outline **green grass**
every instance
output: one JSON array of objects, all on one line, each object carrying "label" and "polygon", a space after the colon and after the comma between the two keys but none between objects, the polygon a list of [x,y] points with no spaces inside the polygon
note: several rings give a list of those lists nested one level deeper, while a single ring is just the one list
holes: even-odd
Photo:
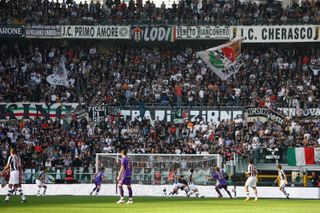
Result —
[{"label": "green grass", "polygon": [[[19,212],[28,213],[61,213],[66,212],[71,213],[75,212],[80,213],[150,213],[211,213],[216,212],[229,213],[238,213],[242,212],[251,213],[296,213],[294,212],[304,213],[319,212],[320,206],[319,200],[299,200],[293,199],[289,200],[283,199],[260,199],[257,203],[252,200],[248,202],[244,202],[243,199],[219,199],[207,198],[201,199],[181,197],[181,198],[144,197],[137,197],[133,199],[135,203],[131,205],[121,204],[115,204],[119,197],[108,197],[70,196],[50,196],[44,197],[28,196],[28,202],[24,204],[21,204],[18,196],[13,196],[9,203],[0,203],[0,213],[15,213]],[[4,200],[4,196],[0,196],[0,200]]]}]

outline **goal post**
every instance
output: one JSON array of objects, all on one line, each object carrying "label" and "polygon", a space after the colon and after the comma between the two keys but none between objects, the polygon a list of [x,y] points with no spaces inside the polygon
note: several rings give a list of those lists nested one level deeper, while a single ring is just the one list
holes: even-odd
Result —
[{"label": "goal post", "polygon": [[[170,169],[176,168],[178,175],[188,176],[190,169],[194,169],[194,182],[199,185],[206,185],[207,182],[206,177],[212,173],[213,167],[218,166],[221,168],[221,157],[217,154],[143,154],[128,154],[128,155],[132,162],[133,168],[132,180],[133,184],[156,185],[168,184],[168,175]],[[116,179],[120,166],[120,162],[121,154],[117,153],[97,153],[95,165],[97,172],[99,168],[105,168],[106,183],[116,183]]]}]

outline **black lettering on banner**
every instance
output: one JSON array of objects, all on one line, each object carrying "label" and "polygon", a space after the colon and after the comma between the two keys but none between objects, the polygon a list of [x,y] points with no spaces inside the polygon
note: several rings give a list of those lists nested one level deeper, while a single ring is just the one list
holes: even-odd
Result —
[{"label": "black lettering on banner", "polygon": [[307,37],[308,39],[312,39],[313,35],[313,31],[311,27],[308,27],[307,30]]},{"label": "black lettering on banner", "polygon": [[267,40],[268,36],[267,35],[267,30],[268,29],[264,28],[262,30],[262,38],[263,40]]},{"label": "black lettering on banner", "polygon": [[299,28],[295,28],[294,33],[295,34],[294,39],[297,39],[295,40],[299,39]]},{"label": "black lettering on banner", "polygon": [[305,28],[301,28],[300,31],[300,39],[305,39]]},{"label": "black lettering on banner", "polygon": [[282,32],[281,35],[282,33],[281,38],[282,40],[286,40],[287,38],[286,34],[287,36],[287,32],[286,28],[282,28]]},{"label": "black lettering on banner", "polygon": [[274,38],[274,29],[272,28],[269,29],[268,38],[269,40],[273,40]]},{"label": "black lettering on banner", "polygon": [[253,40],[254,38],[254,30],[251,28],[249,28],[248,31],[248,38],[249,40]]},{"label": "black lettering on banner", "polygon": [[280,125],[284,125],[284,121],[285,117],[279,113],[275,111],[273,111],[267,108],[249,108],[246,110],[248,117],[264,117],[270,120],[275,122]]},{"label": "black lettering on banner", "polygon": [[281,38],[281,33],[280,28],[276,28],[275,31],[275,38],[276,40],[280,40]]},{"label": "black lettering on banner", "polygon": [[[46,117],[48,118],[50,117],[49,110],[50,112],[50,107],[48,107],[48,111],[45,110],[42,105],[35,105],[36,107],[36,112],[37,110],[36,117]],[[41,116],[40,115],[41,113]]]},{"label": "black lettering on banner", "polygon": [[67,35],[70,37],[74,35],[69,31],[71,31],[71,27],[69,26],[67,29]]},{"label": "black lettering on banner", "polygon": [[30,104],[23,104],[23,108],[24,110],[22,119],[30,119],[29,112],[29,110]]},{"label": "black lettering on banner", "polygon": [[5,120],[6,118],[6,104],[2,105],[4,104],[0,104],[0,120]]},{"label": "black lettering on banner", "polygon": [[315,35],[314,40],[318,40],[319,36],[319,26],[316,26],[315,29]]},{"label": "black lettering on banner", "polygon": [[14,109],[15,111],[18,107],[17,104],[13,104],[9,105],[9,106],[6,111],[6,115],[8,113],[9,114],[9,118],[10,120],[15,119],[17,119],[14,114]]},{"label": "black lettering on banner", "polygon": [[293,29],[291,28],[289,28],[288,31],[288,38],[289,40],[293,40],[293,31],[292,33]]}]

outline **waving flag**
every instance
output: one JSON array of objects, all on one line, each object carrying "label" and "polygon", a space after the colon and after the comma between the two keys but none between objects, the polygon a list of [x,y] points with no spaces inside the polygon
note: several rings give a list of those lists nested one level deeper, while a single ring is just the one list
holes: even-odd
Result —
[{"label": "waving flag", "polygon": [[288,165],[291,166],[298,166],[311,165],[315,164],[315,158],[317,155],[318,154],[314,152],[314,148],[312,147],[289,147],[287,151]]},{"label": "waving flag", "polygon": [[203,51],[197,52],[197,56],[201,58],[204,62],[217,76],[223,80],[227,80],[230,76],[238,72],[238,71],[244,64],[244,60],[241,56],[241,42],[245,39],[241,38],[237,38],[225,44],[212,48]]},{"label": "waving flag", "polygon": [[46,79],[48,83],[50,83],[52,85],[58,85],[68,87],[69,85],[68,77],[67,72],[68,72],[65,66],[65,60],[66,60],[64,56],[63,55],[60,59],[59,64],[58,71],[48,76],[47,77]]}]

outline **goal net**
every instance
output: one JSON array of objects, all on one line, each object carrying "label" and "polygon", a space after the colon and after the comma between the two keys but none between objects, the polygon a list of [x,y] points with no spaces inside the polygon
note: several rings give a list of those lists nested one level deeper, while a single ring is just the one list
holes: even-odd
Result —
[{"label": "goal net", "polygon": [[[206,176],[212,174],[213,168],[218,165],[221,169],[221,161],[218,154],[199,154],[195,155],[185,154],[176,155],[166,154],[128,154],[128,155],[132,162],[133,168],[132,184],[139,184],[151,185],[156,184],[167,184],[169,171],[171,169],[176,168],[178,175],[183,175],[187,177],[189,175],[190,169],[194,169],[194,175],[193,173],[194,182],[199,185],[206,185]],[[120,168],[120,162],[121,156],[120,154],[98,153],[96,156],[96,172],[100,168],[105,168],[106,183],[116,183],[116,179]]]}]

